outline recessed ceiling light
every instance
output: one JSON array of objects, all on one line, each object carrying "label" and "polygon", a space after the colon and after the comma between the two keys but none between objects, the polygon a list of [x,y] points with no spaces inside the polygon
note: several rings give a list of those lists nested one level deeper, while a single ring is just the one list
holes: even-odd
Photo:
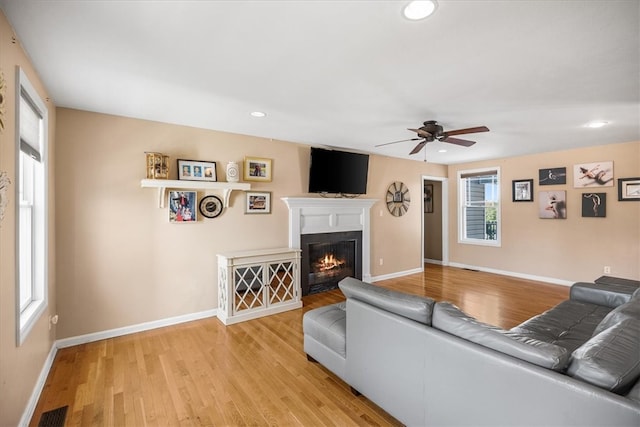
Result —
[{"label": "recessed ceiling light", "polygon": [[587,127],[594,128],[600,128],[607,125],[609,123],[605,121],[594,121],[587,124]]},{"label": "recessed ceiling light", "polygon": [[439,149],[438,152],[441,153],[445,153],[448,151],[445,149]]},{"label": "recessed ceiling light", "polygon": [[266,113],[259,111],[255,111],[251,113],[251,116],[256,117],[265,117],[266,115]]},{"label": "recessed ceiling light", "polygon": [[412,1],[405,7],[404,11],[404,15],[407,19],[414,20],[420,20],[425,18],[431,15],[435,11],[437,4],[435,0],[415,0],[417,1]]}]

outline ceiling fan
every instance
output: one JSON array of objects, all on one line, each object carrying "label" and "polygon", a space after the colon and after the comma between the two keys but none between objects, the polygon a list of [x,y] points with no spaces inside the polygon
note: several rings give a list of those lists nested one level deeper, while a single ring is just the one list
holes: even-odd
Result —
[{"label": "ceiling fan", "polygon": [[406,141],[412,141],[421,140],[409,154],[416,154],[429,142],[436,140],[463,146],[468,147],[474,145],[476,141],[473,141],[451,137],[454,135],[468,134],[472,133],[485,132],[490,131],[486,126],[482,126],[455,130],[448,131],[444,131],[442,126],[438,124],[436,120],[432,120],[423,122],[423,126],[417,129],[407,129],[416,133],[419,137],[375,145],[378,147]]}]

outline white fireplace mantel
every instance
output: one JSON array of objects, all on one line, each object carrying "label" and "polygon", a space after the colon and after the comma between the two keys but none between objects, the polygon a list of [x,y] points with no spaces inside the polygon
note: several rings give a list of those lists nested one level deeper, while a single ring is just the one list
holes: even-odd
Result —
[{"label": "white fireplace mantel", "polygon": [[320,198],[286,197],[282,198],[289,210],[289,247],[299,249],[301,248],[301,235],[306,234],[354,231],[362,231],[362,276],[364,281],[371,281],[371,266],[370,261],[371,257],[370,242],[370,208],[379,200],[375,199],[345,198]]}]

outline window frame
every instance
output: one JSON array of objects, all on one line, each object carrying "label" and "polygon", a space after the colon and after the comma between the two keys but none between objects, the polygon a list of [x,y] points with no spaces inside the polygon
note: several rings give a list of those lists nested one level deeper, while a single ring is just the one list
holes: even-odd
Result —
[{"label": "window frame", "polygon": [[[500,167],[488,167],[468,170],[459,170],[457,173],[458,197],[458,243],[464,244],[497,247],[501,247],[501,185],[501,178]],[[479,176],[484,175],[497,175],[496,188],[496,240],[491,240],[466,237],[466,188],[464,181],[462,181],[471,175]]]},{"label": "window frame", "polygon": [[[16,207],[16,276],[15,280],[16,288],[15,306],[16,318],[16,342],[19,347],[26,339],[33,327],[45,311],[48,305],[48,281],[49,265],[48,242],[49,233],[48,212],[49,173],[48,154],[48,111],[47,107],[22,68],[16,66],[16,153],[15,157],[16,177],[15,193]],[[34,167],[33,198],[31,225],[31,246],[30,273],[32,281],[29,285],[31,296],[26,304],[22,303],[21,262],[21,209],[26,206],[22,203],[22,192],[24,183],[21,159],[22,155],[29,155],[36,163],[41,163],[41,167]],[[26,100],[39,117],[38,147],[34,147],[26,141],[23,142],[23,135],[21,131],[21,101]]]}]

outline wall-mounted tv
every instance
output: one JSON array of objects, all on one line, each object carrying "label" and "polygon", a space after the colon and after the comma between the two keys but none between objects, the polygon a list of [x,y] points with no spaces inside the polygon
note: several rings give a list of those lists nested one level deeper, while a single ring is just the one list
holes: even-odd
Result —
[{"label": "wall-mounted tv", "polygon": [[368,173],[368,166],[369,156],[366,154],[354,153],[342,151],[317,148],[312,147],[310,153],[309,193],[330,193],[350,195],[358,195],[366,193]]}]

